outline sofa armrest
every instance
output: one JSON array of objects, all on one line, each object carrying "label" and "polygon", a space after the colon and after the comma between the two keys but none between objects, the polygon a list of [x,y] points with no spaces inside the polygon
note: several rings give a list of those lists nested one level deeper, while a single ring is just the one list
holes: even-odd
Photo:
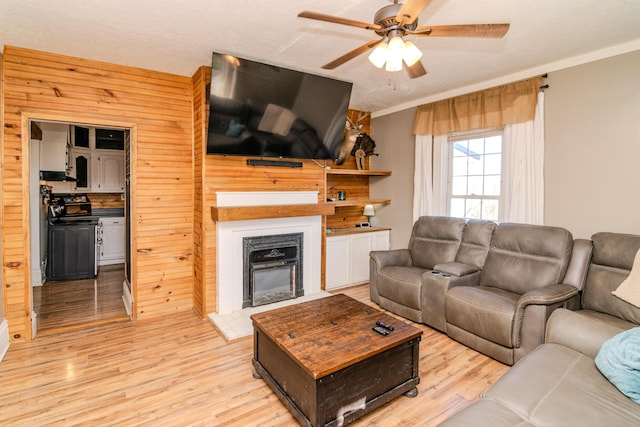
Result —
[{"label": "sofa armrest", "polygon": [[394,250],[376,251],[370,251],[370,259],[374,261],[378,271],[387,266],[412,266],[412,261],[410,251],[407,249],[392,249]]},{"label": "sofa armrest", "polygon": [[583,239],[575,239],[569,264],[562,283],[573,285],[580,290],[583,290],[593,250],[593,245],[591,240]]},{"label": "sofa armrest", "polygon": [[614,324],[601,321],[599,319],[582,314],[580,310],[576,311],[561,308],[554,311],[551,315],[547,324],[545,335],[545,343],[554,343],[566,346],[590,357],[595,358],[601,346],[605,341],[624,330]]},{"label": "sofa armrest", "polygon": [[531,290],[521,296],[516,305],[514,317],[514,326],[512,330],[513,336],[514,347],[519,347],[521,335],[520,332],[526,308],[530,305],[549,305],[561,303],[568,300],[578,294],[578,289],[574,286],[566,284],[555,284]]},{"label": "sofa armrest", "polygon": [[450,262],[446,263],[436,264],[432,270],[439,271],[442,273],[447,274],[454,276],[459,277],[465,276],[479,271],[480,269],[475,266],[459,262]]},{"label": "sofa armrest", "polygon": [[378,275],[383,268],[389,266],[412,266],[412,261],[409,249],[393,249],[395,250],[372,251],[370,252],[369,263],[369,280],[370,298],[373,303],[380,304],[380,299],[377,288],[378,284]]}]

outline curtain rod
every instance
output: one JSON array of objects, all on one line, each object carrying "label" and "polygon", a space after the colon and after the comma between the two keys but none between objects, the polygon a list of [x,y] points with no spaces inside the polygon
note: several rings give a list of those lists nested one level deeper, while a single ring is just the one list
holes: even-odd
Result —
[{"label": "curtain rod", "polygon": [[[544,91],[544,90],[549,88],[550,86],[547,84],[543,85],[542,84],[539,88],[543,93]],[[545,79],[549,76],[547,75],[549,74],[545,73],[540,76],[544,79]]]}]

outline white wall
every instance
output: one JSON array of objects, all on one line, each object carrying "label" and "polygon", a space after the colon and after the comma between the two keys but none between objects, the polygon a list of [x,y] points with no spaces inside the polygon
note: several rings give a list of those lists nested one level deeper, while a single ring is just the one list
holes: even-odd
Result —
[{"label": "white wall", "polygon": [[[594,232],[607,231],[640,234],[640,115],[640,51],[630,53],[550,73],[545,82],[551,86],[545,93],[545,224],[566,227],[577,238],[589,238]],[[374,220],[374,225],[391,227],[391,248],[406,247],[411,232],[414,155],[414,136],[411,135],[416,108],[406,110],[374,118],[372,122],[372,135],[381,156],[372,158],[372,168],[392,170],[393,176],[371,181],[371,192],[374,197],[389,197],[392,205],[380,209]]]},{"label": "white wall", "polygon": [[551,86],[545,93],[545,223],[562,226],[570,230],[575,237],[588,238],[595,232],[606,231],[640,234],[640,103],[640,51],[626,54],[550,73],[546,82]]},{"label": "white wall", "polygon": [[390,248],[394,249],[407,247],[413,224],[412,217],[413,184],[414,164],[414,144],[415,138],[412,132],[416,107],[373,119],[371,127],[371,135],[376,143],[376,151],[380,155],[371,157],[371,169],[392,171],[392,175],[388,177],[370,177],[370,193],[373,198],[390,199],[392,204],[383,206],[376,206],[376,215],[372,220],[373,226],[391,227],[390,238]]}]

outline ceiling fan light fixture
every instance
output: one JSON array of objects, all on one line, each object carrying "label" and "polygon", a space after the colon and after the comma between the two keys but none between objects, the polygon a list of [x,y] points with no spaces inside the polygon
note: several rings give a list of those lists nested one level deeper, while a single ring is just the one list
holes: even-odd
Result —
[{"label": "ceiling fan light fixture", "polygon": [[386,70],[390,72],[398,71],[402,71],[402,66],[404,46],[404,42],[401,37],[397,36],[393,36],[389,41],[387,58],[386,66]]},{"label": "ceiling fan light fixture", "polygon": [[404,42],[403,55],[403,59],[407,66],[411,67],[420,60],[423,55],[421,51],[410,41]]},{"label": "ceiling fan light fixture", "polygon": [[378,68],[382,68],[387,60],[388,48],[388,44],[385,42],[383,42],[378,44],[374,50],[371,53],[368,58],[371,63]]}]

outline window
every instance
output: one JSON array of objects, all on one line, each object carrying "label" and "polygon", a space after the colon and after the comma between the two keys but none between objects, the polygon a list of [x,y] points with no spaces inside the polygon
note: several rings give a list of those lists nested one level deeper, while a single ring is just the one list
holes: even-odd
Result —
[{"label": "window", "polygon": [[449,215],[455,217],[485,219],[497,221],[499,216],[501,189],[502,155],[502,131],[489,132],[449,136],[448,142],[449,147],[450,172],[448,190]]}]

